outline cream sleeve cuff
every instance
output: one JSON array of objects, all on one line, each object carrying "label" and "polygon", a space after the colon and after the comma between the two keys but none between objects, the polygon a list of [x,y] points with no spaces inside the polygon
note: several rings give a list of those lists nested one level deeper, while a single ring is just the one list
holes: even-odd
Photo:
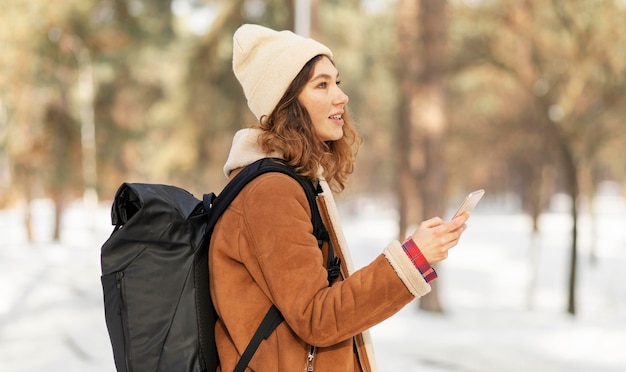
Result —
[{"label": "cream sleeve cuff", "polygon": [[390,263],[399,277],[411,293],[418,298],[425,295],[431,291],[431,286],[426,281],[423,276],[411,261],[403,249],[401,243],[397,241],[392,241],[385,249],[383,253],[386,258]]}]

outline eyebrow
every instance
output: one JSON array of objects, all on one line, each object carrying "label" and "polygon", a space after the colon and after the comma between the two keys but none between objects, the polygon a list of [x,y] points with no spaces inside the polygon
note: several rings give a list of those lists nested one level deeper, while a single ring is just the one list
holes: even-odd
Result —
[{"label": "eyebrow", "polygon": [[[314,81],[320,79],[332,80],[334,78],[330,75],[325,73],[321,73],[311,78],[310,81]],[[336,79],[340,78],[339,77],[339,73],[338,72],[335,78]]]}]

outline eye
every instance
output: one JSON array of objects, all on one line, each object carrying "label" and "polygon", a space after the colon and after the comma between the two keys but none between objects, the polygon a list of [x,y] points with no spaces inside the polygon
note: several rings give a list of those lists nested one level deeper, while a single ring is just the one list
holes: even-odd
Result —
[{"label": "eye", "polygon": [[337,86],[340,86],[341,84],[341,80],[337,80],[336,83]]},{"label": "eye", "polygon": [[327,87],[327,83],[325,82],[321,82],[321,83],[317,85],[317,88],[323,89]]}]

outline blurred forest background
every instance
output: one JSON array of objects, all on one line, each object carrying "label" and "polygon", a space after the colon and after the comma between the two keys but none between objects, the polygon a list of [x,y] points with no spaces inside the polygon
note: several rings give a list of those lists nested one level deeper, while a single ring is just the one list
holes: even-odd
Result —
[{"label": "blurred forest background", "polygon": [[[60,217],[68,203],[82,199],[88,204],[111,200],[119,184],[124,181],[178,184],[197,195],[221,189],[226,180],[221,171],[235,131],[254,122],[231,68],[232,34],[241,23],[257,23],[278,29],[296,29],[304,13],[305,32],[332,48],[353,115],[364,140],[352,182],[342,199],[345,203],[364,195],[374,196],[398,210],[400,232],[411,223],[436,215],[443,216],[449,199],[459,200],[471,189],[485,188],[492,201],[523,208],[536,222],[554,195],[565,194],[572,200],[589,202],[602,182],[611,181],[626,191],[626,21],[626,0],[295,0],[0,0],[0,209],[23,205],[25,226],[31,225],[29,201],[43,197],[53,200],[58,222],[53,237],[58,240]],[[568,204],[572,219],[571,257],[568,312],[575,313],[575,296],[578,217],[580,202]],[[437,296],[422,302],[423,308],[438,310]]]}]

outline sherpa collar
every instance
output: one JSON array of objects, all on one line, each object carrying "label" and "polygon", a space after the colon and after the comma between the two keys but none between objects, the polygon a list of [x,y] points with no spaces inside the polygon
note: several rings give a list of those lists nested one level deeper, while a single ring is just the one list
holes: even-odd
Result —
[{"label": "sherpa collar", "polygon": [[225,176],[229,177],[231,172],[236,169],[246,166],[260,159],[267,157],[273,157],[282,158],[281,154],[275,152],[273,153],[265,153],[258,142],[258,138],[262,130],[254,128],[247,128],[238,131],[234,137],[229,155],[223,169]]}]

